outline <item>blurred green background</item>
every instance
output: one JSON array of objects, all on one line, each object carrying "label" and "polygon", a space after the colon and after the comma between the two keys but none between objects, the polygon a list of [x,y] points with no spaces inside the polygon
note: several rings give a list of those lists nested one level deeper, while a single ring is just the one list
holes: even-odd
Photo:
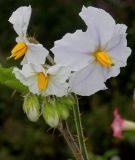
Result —
[{"label": "blurred green background", "polygon": [[[49,48],[53,47],[54,41],[62,38],[62,36],[68,32],[73,32],[77,29],[87,29],[84,23],[78,15],[83,5],[88,6],[90,5],[102,8],[110,13],[118,23],[125,23],[128,27],[128,44],[132,49],[132,54],[128,60],[128,64],[126,68],[121,69],[121,74],[117,77],[107,81],[108,90],[99,92],[89,97],[80,97],[80,107],[82,114],[82,118],[85,136],[89,139],[86,141],[88,150],[93,152],[95,156],[93,160],[135,160],[135,133],[131,132],[125,135],[126,139],[122,141],[118,140],[112,136],[112,132],[110,125],[113,119],[112,113],[115,107],[118,107],[122,116],[126,119],[135,121],[135,103],[133,100],[133,91],[135,87],[135,0],[57,0],[0,0],[0,62],[3,66],[7,67],[19,64],[13,60],[7,60],[6,58],[10,55],[10,51],[15,44],[15,40],[16,34],[8,21],[8,19],[13,11],[20,6],[25,5],[31,5],[33,10],[29,28],[29,35],[35,35],[37,39],[49,49]],[[44,122],[42,118],[36,123],[33,123],[27,120],[27,118],[22,110],[23,97],[17,93],[12,97],[13,90],[1,85],[0,86],[1,95],[0,93],[0,160],[69,160],[74,159],[64,140],[63,139],[56,130],[48,130],[49,128]]]}]

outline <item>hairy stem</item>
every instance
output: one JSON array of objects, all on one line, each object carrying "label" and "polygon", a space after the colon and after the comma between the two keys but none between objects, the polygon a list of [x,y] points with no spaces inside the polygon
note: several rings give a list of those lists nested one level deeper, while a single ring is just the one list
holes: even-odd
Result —
[{"label": "hairy stem", "polygon": [[[76,104],[76,106],[73,106],[73,110],[75,122],[77,134],[78,139],[79,143],[79,148],[78,145],[75,141],[75,140],[72,135],[70,131],[66,122],[67,121],[60,122],[58,126],[59,131],[60,131],[67,142],[67,143],[69,147],[73,153],[76,159],[77,160],[89,160],[88,157],[87,151],[84,139],[82,126],[81,121],[79,107],[78,100],[75,94]],[[55,64],[54,60],[53,59],[49,54],[47,57],[47,58],[49,62],[53,65]]]},{"label": "hairy stem", "polygon": [[74,96],[76,101],[76,107],[74,104],[73,108],[74,116],[76,127],[77,135],[80,149],[85,160],[89,160],[87,151],[85,142],[83,134],[83,130],[80,116],[80,113],[78,100],[76,95]]},{"label": "hairy stem", "polygon": [[70,131],[66,122],[67,121],[63,121],[59,123],[58,128],[61,133],[65,139],[69,147],[74,155],[74,156],[76,159],[77,160],[85,160],[83,157],[78,145],[75,140]]}]

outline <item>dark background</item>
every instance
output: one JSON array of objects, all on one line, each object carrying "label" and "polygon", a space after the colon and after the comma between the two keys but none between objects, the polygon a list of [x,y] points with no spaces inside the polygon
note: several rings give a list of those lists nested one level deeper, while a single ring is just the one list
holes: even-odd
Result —
[{"label": "dark background", "polygon": [[[33,10],[28,32],[31,36],[36,35],[36,38],[49,49],[53,47],[54,41],[62,38],[62,36],[68,32],[73,32],[77,29],[87,29],[84,23],[78,15],[83,5],[88,6],[90,5],[102,8],[110,13],[118,23],[125,23],[128,27],[128,44],[132,49],[132,54],[128,60],[128,64],[126,68],[122,68],[120,75],[107,81],[108,90],[99,92],[89,97],[79,97],[85,135],[89,139],[86,141],[88,150],[93,152],[95,156],[94,160],[105,160],[109,159],[114,160],[135,160],[135,132],[129,132],[125,134],[125,140],[121,141],[113,137],[110,125],[113,119],[112,113],[115,107],[118,107],[121,115],[126,119],[135,121],[135,103],[133,100],[133,91],[135,87],[135,11],[135,1],[133,0],[77,0],[0,0],[0,62],[3,66],[7,67],[20,64],[12,60],[5,59],[10,55],[11,50],[15,44],[15,40],[16,34],[8,20],[12,12],[17,8],[23,5],[31,5]],[[49,128],[44,122],[42,118],[36,123],[29,122],[22,109],[23,97],[18,93],[13,97],[11,97],[13,90],[1,85],[0,86],[0,160],[66,160],[73,159],[72,155],[65,142],[56,130],[48,130]],[[121,159],[111,159],[117,155]]]}]

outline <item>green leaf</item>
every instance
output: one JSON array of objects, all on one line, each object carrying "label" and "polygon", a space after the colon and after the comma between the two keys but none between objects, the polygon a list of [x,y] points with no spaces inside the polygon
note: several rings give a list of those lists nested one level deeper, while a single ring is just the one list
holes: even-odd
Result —
[{"label": "green leaf", "polygon": [[0,66],[0,83],[5,85],[13,89],[14,89],[19,92],[27,93],[29,91],[27,87],[22,84],[19,80],[17,80],[15,76],[12,72],[13,68],[5,68]]}]

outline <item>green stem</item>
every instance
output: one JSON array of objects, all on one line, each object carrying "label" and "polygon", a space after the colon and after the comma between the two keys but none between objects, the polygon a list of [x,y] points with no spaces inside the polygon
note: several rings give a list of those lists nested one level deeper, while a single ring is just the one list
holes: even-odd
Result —
[{"label": "green stem", "polygon": [[[73,110],[75,122],[77,134],[78,139],[79,143],[79,148],[77,146],[77,144],[76,144],[72,135],[68,128],[67,124],[66,122],[64,126],[63,123],[60,123],[58,127],[59,130],[63,135],[68,144],[74,155],[76,159],[77,160],[89,160],[87,151],[85,143],[83,134],[83,130],[81,122],[79,107],[78,99],[77,98],[75,94],[76,104],[76,106],[73,106]],[[52,65],[54,65],[55,64],[53,59],[49,54],[47,58]],[[80,150],[78,149],[80,148]]]},{"label": "green stem", "polygon": [[80,116],[80,113],[78,100],[76,95],[74,96],[76,101],[76,107],[74,104],[73,109],[74,116],[76,127],[77,135],[79,143],[80,149],[85,160],[89,160],[87,151],[85,142],[83,134],[83,130]]}]

